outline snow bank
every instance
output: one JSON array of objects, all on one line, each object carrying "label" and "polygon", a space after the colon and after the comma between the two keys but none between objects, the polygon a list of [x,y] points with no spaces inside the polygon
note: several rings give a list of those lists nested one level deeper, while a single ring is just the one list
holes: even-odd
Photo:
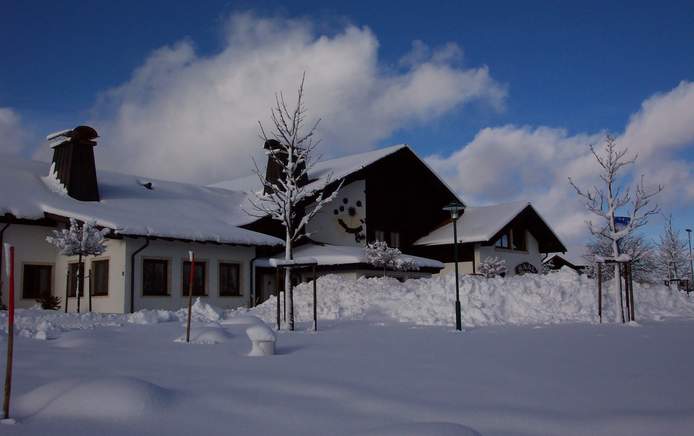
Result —
[{"label": "snow bank", "polygon": [[126,316],[129,323],[143,325],[156,324],[164,322],[178,321],[178,318],[175,313],[165,310],[150,310],[144,309]]},{"label": "snow bank", "polygon": [[[123,315],[92,313],[70,313],[66,314],[61,311],[55,311],[34,308],[30,309],[17,309],[15,315],[15,334],[20,337],[44,340],[57,338],[64,332],[79,330],[89,330],[99,327],[110,327],[122,325],[125,320]],[[7,311],[0,311],[0,337],[7,336]]]},{"label": "snow bank", "polygon": [[[229,342],[233,336],[230,333],[220,326],[192,326],[190,333],[190,342],[197,344],[215,344]],[[185,334],[175,340],[175,342],[186,342],[186,337]]]},{"label": "snow bank", "polygon": [[170,405],[175,397],[173,392],[157,385],[133,377],[106,377],[92,380],[64,379],[46,384],[18,397],[16,401],[16,412],[21,418],[32,416],[82,418],[93,420],[111,420],[126,419],[148,415]]},{"label": "snow bank", "polygon": [[[597,322],[597,289],[593,280],[565,268],[560,271],[545,275],[530,274],[522,276],[489,279],[470,276],[461,276],[460,291],[463,324],[468,327],[505,324],[545,324],[571,322]],[[392,278],[361,278],[355,281],[330,274],[318,280],[318,316],[322,319],[362,319],[368,315],[379,314],[398,321],[424,325],[452,325],[456,282],[453,275],[411,280],[401,283]],[[694,317],[694,298],[660,285],[635,284],[636,320],[658,320],[669,317]],[[310,284],[301,284],[295,290],[295,309],[298,321],[310,321],[312,317],[312,289]],[[275,316],[275,298],[271,299],[250,311],[271,323]],[[614,320],[614,311],[611,295],[604,295],[603,300],[603,319]]]},{"label": "snow bank", "polygon": [[[203,302],[198,296],[192,306],[191,313],[192,321],[204,323],[215,323],[221,320],[223,316],[223,311],[220,309]],[[188,309],[187,307],[178,310],[175,315],[181,320],[187,320]]]},{"label": "snow bank", "polygon": [[425,423],[414,423],[398,424],[362,432],[357,433],[353,436],[481,436],[481,434],[472,428],[457,423],[441,422],[427,422]]}]

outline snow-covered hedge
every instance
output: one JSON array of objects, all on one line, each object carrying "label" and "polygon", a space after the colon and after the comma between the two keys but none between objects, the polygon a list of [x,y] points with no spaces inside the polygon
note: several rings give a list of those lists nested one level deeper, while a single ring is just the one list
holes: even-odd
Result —
[{"label": "snow-covered hedge", "polygon": [[[506,278],[486,278],[461,275],[460,290],[463,325],[467,327],[508,324],[536,324],[578,322],[597,322],[597,293],[595,281],[567,269],[545,275],[531,274]],[[411,280],[402,283],[393,278],[362,278],[355,281],[332,275],[321,277],[318,282],[318,317],[324,319],[361,319],[368,315],[380,314],[390,319],[422,325],[449,325],[453,324],[455,287],[454,274]],[[667,317],[694,317],[694,298],[660,285],[635,284],[636,320],[657,320]],[[295,288],[295,304],[298,321],[312,320],[312,284],[303,284]],[[251,311],[269,322],[273,322],[275,314],[275,298],[270,299]],[[603,296],[604,320],[614,320],[611,296]]]}]

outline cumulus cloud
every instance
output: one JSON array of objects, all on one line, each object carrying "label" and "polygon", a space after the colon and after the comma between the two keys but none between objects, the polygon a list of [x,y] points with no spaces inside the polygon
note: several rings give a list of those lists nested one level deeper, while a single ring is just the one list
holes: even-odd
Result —
[{"label": "cumulus cloud", "polygon": [[21,121],[19,116],[12,108],[0,107],[0,153],[13,154],[17,154],[24,150],[27,144],[27,137],[21,125]]},{"label": "cumulus cloud", "polygon": [[320,131],[324,156],[331,156],[366,150],[402,127],[424,123],[462,105],[476,100],[501,109],[506,95],[505,87],[494,80],[486,67],[464,68],[458,65],[463,51],[453,43],[434,50],[418,42],[406,60],[395,66],[384,65],[378,58],[378,39],[368,28],[348,25],[333,34],[319,34],[309,20],[261,17],[246,13],[233,15],[228,21],[224,48],[212,56],[198,56],[191,41],[186,40],[159,49],[150,55],[126,83],[103,94],[95,108],[94,124],[101,133],[100,166],[170,179],[205,182],[245,175],[250,172],[250,157],[260,152],[257,121],[268,122],[269,110],[276,91],[281,90],[292,100],[302,72],[308,74],[305,97],[311,115],[322,118]]},{"label": "cumulus cloud", "polygon": [[[593,184],[597,173],[596,164],[588,149],[589,144],[602,145],[605,132],[582,133],[569,135],[566,130],[542,126],[538,127],[506,125],[481,130],[470,143],[448,156],[434,155],[426,158],[464,197],[471,205],[526,199],[533,202],[570,246],[579,247],[587,235],[585,221],[592,216],[584,209],[567,181],[569,175],[581,185]],[[683,82],[668,92],[655,95],[645,100],[616,139],[620,147],[628,147],[631,154],[638,154],[638,159],[627,178],[645,174],[647,182],[663,184],[666,189],[657,200],[666,209],[688,208],[694,203],[694,83]]]}]

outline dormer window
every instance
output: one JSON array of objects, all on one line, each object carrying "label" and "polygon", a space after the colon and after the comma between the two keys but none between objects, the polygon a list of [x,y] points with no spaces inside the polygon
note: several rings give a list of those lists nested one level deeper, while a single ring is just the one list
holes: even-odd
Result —
[{"label": "dormer window", "polygon": [[506,249],[510,249],[511,248],[510,241],[510,233],[511,232],[507,231],[506,232],[502,234],[496,242],[494,247]]},{"label": "dormer window", "polygon": [[517,228],[515,229],[509,229],[505,230],[497,240],[494,245],[497,248],[513,250],[518,251],[527,251],[527,244],[526,233],[523,229]]}]

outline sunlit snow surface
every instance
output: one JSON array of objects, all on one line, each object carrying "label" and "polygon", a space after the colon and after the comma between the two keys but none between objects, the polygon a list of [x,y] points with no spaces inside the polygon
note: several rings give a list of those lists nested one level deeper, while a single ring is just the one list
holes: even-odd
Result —
[{"label": "sunlit snow surface", "polygon": [[[449,325],[427,326],[394,320],[396,315],[425,311],[425,305],[440,306],[429,319],[438,320],[447,305],[452,319],[454,307],[437,295],[434,281],[429,281],[431,300],[422,300],[423,284],[378,279],[367,281],[371,288],[328,276],[319,282],[319,298],[345,308],[318,312],[336,319],[320,319],[318,333],[312,333],[308,321],[299,322],[297,333],[279,332],[276,356],[247,357],[251,345],[245,330],[265,316],[270,304],[251,312],[233,311],[221,312],[198,301],[194,311],[193,337],[213,339],[190,344],[175,341],[185,334],[185,312],[144,311],[134,315],[65,314],[35,310],[18,311],[13,414],[18,424],[0,426],[1,435],[122,435],[126,434],[207,435],[539,435],[690,435],[694,426],[693,315],[694,299],[660,287],[636,288],[636,294],[649,292],[650,297],[642,297],[643,314],[638,325],[598,324],[556,316],[546,324],[533,322],[534,312],[523,315],[530,303],[517,303],[518,295],[500,296],[503,286],[515,285],[536,296],[535,304],[542,304],[543,291],[531,287],[529,279],[504,281],[484,288],[495,295],[479,301],[475,310],[488,313],[486,321],[456,333]],[[359,310],[375,300],[363,293],[369,292],[386,295],[377,310]],[[389,295],[397,289],[408,296],[397,311]],[[473,313],[469,293],[463,293],[463,316]],[[515,317],[517,325],[498,325],[499,314]],[[6,337],[0,334],[0,350],[4,356]],[[32,339],[38,332],[46,332],[47,340]],[[652,305],[659,303],[665,307],[656,313]],[[566,277],[555,276],[546,280],[570,280]],[[335,296],[348,291],[345,301]],[[580,294],[583,284],[571,288]],[[568,305],[573,297],[562,294]],[[559,287],[568,293],[569,284]]]}]

